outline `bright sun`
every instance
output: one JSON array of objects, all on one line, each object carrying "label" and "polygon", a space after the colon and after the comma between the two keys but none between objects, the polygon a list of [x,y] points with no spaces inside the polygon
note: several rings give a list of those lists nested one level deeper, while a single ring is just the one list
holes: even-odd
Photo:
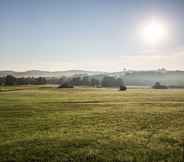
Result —
[{"label": "bright sun", "polygon": [[141,28],[141,34],[144,41],[144,42],[152,45],[161,44],[166,38],[168,33],[166,25],[162,22],[154,19],[151,19],[151,20],[144,24]]}]

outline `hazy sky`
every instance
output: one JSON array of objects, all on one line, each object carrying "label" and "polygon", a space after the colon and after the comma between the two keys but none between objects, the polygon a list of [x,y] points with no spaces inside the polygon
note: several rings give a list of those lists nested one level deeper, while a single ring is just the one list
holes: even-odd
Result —
[{"label": "hazy sky", "polygon": [[[20,71],[36,69],[41,70],[61,70],[78,69],[89,70],[112,71],[118,71],[124,68],[133,69],[137,70],[142,69],[146,70],[164,67],[168,69],[179,69],[184,70],[184,0],[93,0],[0,0],[0,70],[16,70]],[[164,25],[169,34],[163,41],[154,46],[145,43],[141,38],[141,27],[153,17]]]}]

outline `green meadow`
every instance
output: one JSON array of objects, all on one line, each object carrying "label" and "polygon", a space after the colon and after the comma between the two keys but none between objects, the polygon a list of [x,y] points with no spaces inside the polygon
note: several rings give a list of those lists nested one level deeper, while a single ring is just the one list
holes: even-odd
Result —
[{"label": "green meadow", "polygon": [[165,90],[142,89],[134,88],[123,91],[118,91],[117,89],[89,88],[59,89],[55,87],[27,86],[18,87],[0,87],[0,162],[184,162],[184,90],[169,89]]}]

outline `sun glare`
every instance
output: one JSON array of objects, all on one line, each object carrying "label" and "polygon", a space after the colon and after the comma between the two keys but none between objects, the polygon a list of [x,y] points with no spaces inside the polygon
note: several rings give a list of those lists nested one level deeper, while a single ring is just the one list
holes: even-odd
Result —
[{"label": "sun glare", "polygon": [[144,42],[152,45],[161,44],[165,39],[166,41],[166,38],[168,33],[166,24],[164,24],[164,22],[153,19],[151,19],[151,20],[144,24],[141,28],[141,34]]}]

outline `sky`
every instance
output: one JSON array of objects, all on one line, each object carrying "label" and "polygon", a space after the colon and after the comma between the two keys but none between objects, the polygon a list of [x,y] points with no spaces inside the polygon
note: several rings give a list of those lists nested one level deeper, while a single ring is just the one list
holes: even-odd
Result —
[{"label": "sky", "polygon": [[[55,71],[76,69],[102,71],[121,71],[123,68],[135,70],[150,70],[164,67],[171,70],[184,70],[184,30],[184,0],[0,0],[0,70],[13,70],[18,71],[33,70],[44,70]],[[162,41],[158,41],[156,45],[152,45],[145,41],[142,35],[142,29],[153,18],[158,22],[164,25],[167,35]]]}]

